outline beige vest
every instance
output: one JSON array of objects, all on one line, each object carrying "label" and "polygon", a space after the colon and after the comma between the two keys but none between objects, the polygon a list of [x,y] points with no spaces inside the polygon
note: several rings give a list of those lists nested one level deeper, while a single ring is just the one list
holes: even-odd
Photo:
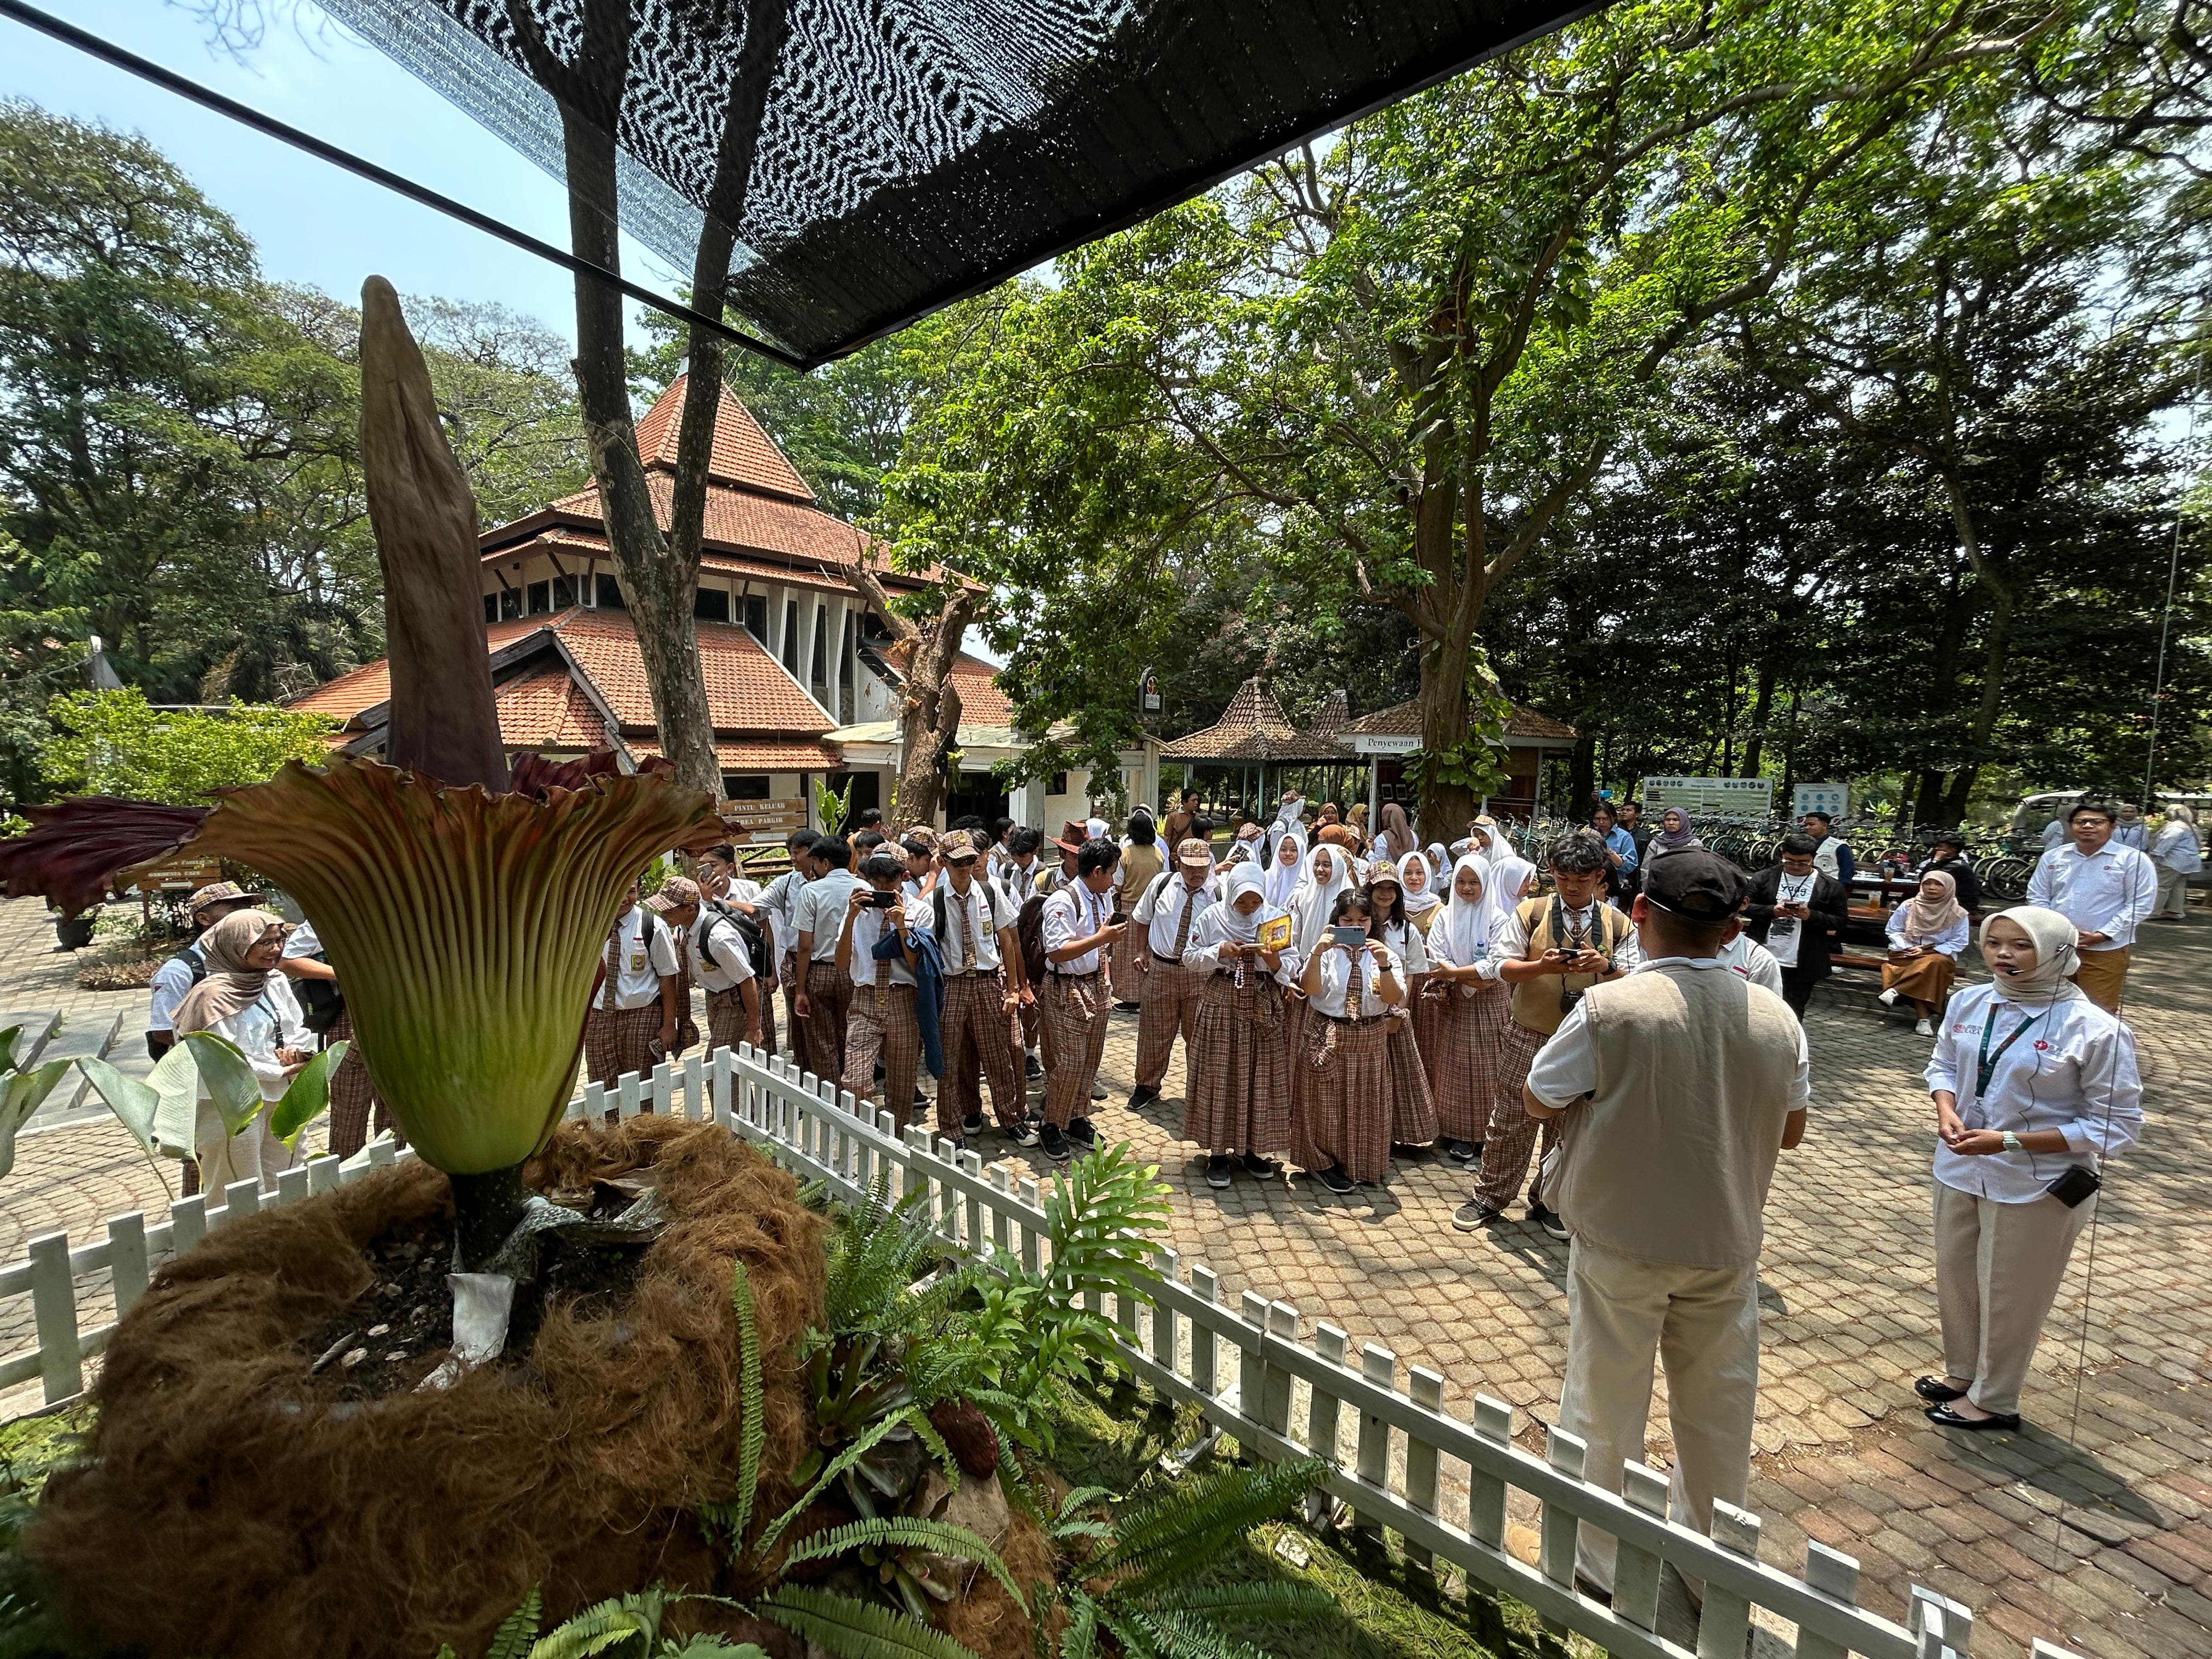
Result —
[{"label": "beige vest", "polygon": [[1762,1212],[1789,1111],[1798,1041],[1797,1023],[1783,1000],[1725,969],[1652,969],[1591,988],[1583,1005],[1596,1060],[1597,1089],[1565,1114],[1559,1166],[1544,1194],[1582,1243],[1639,1261],[1699,1268],[1734,1269],[1755,1263],[1762,1243]]},{"label": "beige vest", "polygon": [[[1557,1031],[1565,1017],[1559,1002],[1562,990],[1584,991],[1601,982],[1595,975],[1546,975],[1514,985],[1509,1012],[1515,1023],[1547,1036]],[[1518,912],[1527,942],[1523,959],[1539,959],[1547,951],[1566,942],[1553,936],[1550,897],[1523,900]],[[1605,903],[1596,905],[1597,927],[1592,935],[1592,945],[1611,956],[1630,934],[1633,925],[1626,915]]]}]

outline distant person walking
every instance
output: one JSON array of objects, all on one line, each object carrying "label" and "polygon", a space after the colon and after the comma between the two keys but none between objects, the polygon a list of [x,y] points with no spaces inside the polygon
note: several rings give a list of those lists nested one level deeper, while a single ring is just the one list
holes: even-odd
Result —
[{"label": "distant person walking", "polygon": [[2113,842],[2118,811],[2111,802],[2086,797],[2069,806],[2065,816],[2072,843],[2054,848],[2044,854],[2027,884],[2028,905],[2057,910],[2079,930],[2079,963],[2073,976],[2087,997],[2109,1012],[2118,1013],[2136,927],[2149,916],[2158,897],[2158,870],[2146,854]]},{"label": "distant person walking", "polygon": [[1792,835],[1782,840],[1779,863],[1753,877],[1750,882],[1747,931],[1774,957],[1782,971],[1784,999],[1802,1019],[1815,987],[1832,973],[1832,951],[1848,920],[1848,902],[1842,884],[1816,867],[1817,845],[1808,835]]},{"label": "distant person walking", "polygon": [[1855,861],[1851,848],[1834,834],[1832,817],[1825,812],[1815,811],[1805,813],[1800,821],[1802,830],[1814,843],[1814,866],[1820,873],[1837,882],[1848,896],[1855,872]]},{"label": "distant person walking", "polygon": [[[1566,1283],[1570,1328],[1559,1425],[1585,1441],[1585,1479],[1619,1492],[1626,1459],[1643,1460],[1656,1359],[1665,1366],[1674,1450],[1673,1516],[1700,1534],[1709,1530],[1715,1500],[1747,1504],[1759,1370],[1758,1261],[1763,1241],[1763,1210],[1779,1152],[1802,1141],[1811,1089],[1804,1031],[1781,1000],[1723,966],[1718,952],[1736,931],[1742,880],[1726,860],[1702,850],[1653,860],[1633,909],[1642,962],[1636,973],[1590,988],[1536,1056],[1522,1091],[1528,1115],[1560,1125],[1559,1166],[1545,1193],[1572,1236]],[[1615,1548],[1612,1535],[1584,1527],[1577,1547],[1577,1575],[1601,1593],[1613,1591]]]},{"label": "distant person walking", "polygon": [[2188,878],[2202,872],[2203,851],[2193,810],[2183,803],[2167,806],[2151,854],[2157,868],[2157,902],[2151,920],[2187,920]]}]

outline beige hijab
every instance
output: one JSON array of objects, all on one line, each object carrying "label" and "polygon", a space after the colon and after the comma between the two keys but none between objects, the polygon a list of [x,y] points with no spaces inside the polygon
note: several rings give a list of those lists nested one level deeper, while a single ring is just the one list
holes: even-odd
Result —
[{"label": "beige hijab", "polygon": [[1984,921],[1981,940],[1986,957],[1989,927],[1997,919],[2010,921],[2027,934],[2037,952],[2034,969],[2027,975],[2009,977],[1992,972],[1992,987],[2002,999],[2026,1003],[2049,1003],[2078,998],[2084,994],[2065,977],[2079,967],[2078,930],[2074,923],[2059,912],[2039,907],[2021,906],[2008,908]]},{"label": "beige hijab", "polygon": [[1931,881],[1941,884],[1943,892],[1934,901],[1921,896],[1917,890],[1907,909],[1905,930],[1908,941],[1917,942],[1937,939],[1965,917],[1965,910],[1955,902],[1956,879],[1943,871],[1929,871],[1921,875],[1922,886]]},{"label": "beige hijab", "polygon": [[203,934],[200,942],[209,968],[205,976],[187,993],[173,1015],[173,1030],[180,1035],[212,1029],[217,1021],[235,1015],[252,1005],[264,991],[269,970],[248,968],[246,957],[272,929],[284,927],[280,918],[266,910],[246,909],[225,916]]}]

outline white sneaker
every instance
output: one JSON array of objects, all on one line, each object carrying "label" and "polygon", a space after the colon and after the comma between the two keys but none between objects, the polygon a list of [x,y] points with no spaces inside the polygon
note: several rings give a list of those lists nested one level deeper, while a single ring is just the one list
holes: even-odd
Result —
[{"label": "white sneaker", "polygon": [[1936,1034],[1929,1021],[1923,1018],[1917,1024],[1915,1029],[1916,1034],[1926,1037],[1933,1037]]},{"label": "white sneaker", "polygon": [[1895,988],[1889,988],[1880,993],[1877,1000],[1884,1006],[1893,1006],[1897,999],[1899,993]]}]

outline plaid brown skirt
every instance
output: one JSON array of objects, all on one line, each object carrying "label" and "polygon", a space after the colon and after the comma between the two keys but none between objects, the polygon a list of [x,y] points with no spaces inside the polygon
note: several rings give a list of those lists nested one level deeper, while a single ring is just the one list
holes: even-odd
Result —
[{"label": "plaid brown skirt", "polygon": [[658,1051],[658,1039],[661,1026],[661,1008],[659,1000],[633,1010],[609,1010],[593,1006],[587,1013],[585,1026],[585,1048],[587,1074],[591,1080],[611,1088],[625,1073],[649,1073],[663,1056]]},{"label": "plaid brown skirt", "polygon": [[1509,991],[1493,981],[1485,981],[1474,987],[1454,985],[1444,997],[1422,1000],[1435,1008],[1436,1046],[1433,1056],[1424,1048],[1442,1137],[1479,1144],[1484,1139],[1495,1093],[1498,1053],[1510,998]]},{"label": "plaid brown skirt", "polygon": [[1411,1014],[1388,1019],[1387,1066],[1391,1125],[1390,1140],[1402,1146],[1425,1146],[1437,1139],[1440,1129],[1431,1085],[1415,1038]]},{"label": "plaid brown skirt", "polygon": [[[358,1043],[352,1045],[331,1080],[327,1151],[343,1159],[360,1152],[368,1140],[373,1115],[375,1133],[380,1134],[392,1127],[390,1113],[375,1091]],[[351,1042],[353,1036],[349,1014],[341,1013],[325,1033],[322,1045],[327,1048],[342,1041]],[[394,1137],[400,1146],[406,1144],[404,1133]]]},{"label": "plaid brown skirt", "polygon": [[1250,1151],[1265,1154],[1284,1152],[1291,1144],[1290,1084],[1292,1054],[1285,1041],[1285,1000],[1279,984],[1256,970],[1249,970],[1246,986],[1237,988],[1233,973],[1210,974],[1199,998],[1193,1038],[1187,1050],[1187,1083],[1182,1139],[1200,1144],[1212,1155]]},{"label": "plaid brown skirt", "polygon": [[1084,979],[1048,973],[1039,1001],[1046,1037],[1046,1085],[1044,1110],[1046,1121],[1064,1129],[1073,1119],[1090,1115],[1091,1087],[1102,1059],[1111,1010],[1108,986],[1103,976]]},{"label": "plaid brown skirt", "polygon": [[1291,1153],[1300,1167],[1316,1171],[1337,1165],[1354,1182],[1377,1182],[1384,1178],[1389,1167],[1392,1121],[1389,1101],[1388,1021],[1369,1018],[1350,1025],[1308,1012],[1305,1038],[1294,1066]]}]

